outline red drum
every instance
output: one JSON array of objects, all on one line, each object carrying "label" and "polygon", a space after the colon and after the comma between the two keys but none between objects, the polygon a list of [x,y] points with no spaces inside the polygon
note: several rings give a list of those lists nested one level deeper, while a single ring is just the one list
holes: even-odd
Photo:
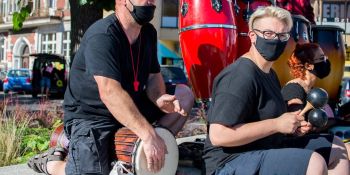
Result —
[{"label": "red drum", "polygon": [[180,0],[181,13],[179,15],[179,22],[180,32],[179,37],[182,54],[188,75],[194,91],[196,98],[208,100],[211,95],[213,80],[218,73],[235,59],[237,50],[236,39],[237,35],[234,14],[233,16],[232,2],[225,0]]},{"label": "red drum", "polygon": [[288,60],[291,56],[294,50],[297,43],[301,44],[302,43],[309,43],[310,41],[310,29],[311,31],[310,23],[306,18],[300,15],[294,15],[292,16],[293,20],[293,27],[291,31],[291,36],[283,53],[273,65],[273,68],[276,72],[279,78],[280,82],[282,86],[293,78],[290,73],[290,69],[287,64]]},{"label": "red drum", "polygon": [[165,161],[164,166],[159,172],[155,173],[149,172],[147,169],[147,164],[145,155],[143,149],[143,142],[130,130],[124,127],[118,130],[115,135],[115,149],[118,162],[113,168],[110,175],[119,175],[121,171],[125,171],[132,174],[141,175],[151,175],[176,174],[177,167],[178,165],[179,153],[177,145],[175,138],[171,133],[171,132],[164,128],[158,127],[155,128],[156,133],[163,139],[167,147],[168,152],[165,156]]},{"label": "red drum", "polygon": [[317,81],[315,86],[323,88],[327,91],[329,95],[329,99],[333,101],[338,101],[338,92],[340,83],[343,76],[344,67],[346,55],[345,54],[345,47],[343,37],[344,30],[337,26],[328,26],[322,25],[324,26],[312,26],[312,38],[314,43],[318,43],[321,47],[325,53],[331,63],[331,71],[329,75],[323,79]]},{"label": "red drum", "polygon": [[234,4],[235,13],[238,14],[237,19],[236,17],[237,23],[237,30],[238,34],[237,41],[238,48],[237,53],[237,57],[239,57],[248,51],[251,45],[250,39],[248,36],[249,28],[248,24],[249,18],[254,11],[258,8],[272,5],[270,0],[237,0],[234,2],[239,2]]}]

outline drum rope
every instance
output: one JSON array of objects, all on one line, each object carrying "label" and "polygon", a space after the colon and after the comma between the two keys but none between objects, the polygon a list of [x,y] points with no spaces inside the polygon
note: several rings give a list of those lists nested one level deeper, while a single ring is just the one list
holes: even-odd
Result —
[{"label": "drum rope", "polygon": [[110,175],[135,175],[127,169],[124,165],[128,166],[126,165],[128,165],[126,162],[122,161],[117,161],[110,173]]}]

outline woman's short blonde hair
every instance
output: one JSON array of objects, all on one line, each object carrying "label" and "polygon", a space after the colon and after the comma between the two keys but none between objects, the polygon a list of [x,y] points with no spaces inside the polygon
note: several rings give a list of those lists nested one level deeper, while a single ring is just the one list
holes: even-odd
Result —
[{"label": "woman's short blonde hair", "polygon": [[290,12],[284,9],[278,7],[272,6],[269,6],[265,7],[259,7],[251,16],[249,20],[249,30],[252,31],[253,27],[254,24],[256,20],[266,17],[274,17],[278,19],[287,25],[288,29],[288,31],[290,31],[293,25],[293,21]]}]

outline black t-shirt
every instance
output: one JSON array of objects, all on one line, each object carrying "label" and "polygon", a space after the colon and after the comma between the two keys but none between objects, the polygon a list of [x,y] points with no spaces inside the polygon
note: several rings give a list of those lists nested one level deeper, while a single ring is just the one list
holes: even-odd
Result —
[{"label": "black t-shirt", "polygon": [[50,70],[47,70],[51,68],[47,68],[50,66],[44,66],[42,69],[42,75],[43,77],[52,78],[52,74],[54,73],[54,69],[52,66],[51,69],[52,69],[50,73]]},{"label": "black t-shirt", "polygon": [[302,104],[297,104],[289,105],[288,107],[288,111],[295,111],[303,109],[306,103],[306,97],[307,95],[304,89],[300,84],[296,83],[289,83],[283,87],[281,91],[281,92],[286,104],[288,104],[288,101],[294,99],[300,99],[302,102]]},{"label": "black t-shirt", "polygon": [[[157,34],[155,29],[151,24],[147,24],[142,27],[140,34],[136,42],[132,46],[132,50],[134,66],[132,66],[132,60],[129,43],[126,35],[123,30],[121,25],[115,15],[113,14],[96,22],[87,30],[82,39],[80,47],[74,58],[70,72],[69,80],[64,99],[65,121],[75,118],[97,119],[103,117],[112,118],[112,115],[100,99],[97,84],[93,76],[96,75],[113,79],[121,83],[122,88],[127,91],[138,107],[142,106],[139,99],[144,95],[149,73],[160,73],[160,67],[157,58]],[[139,91],[135,93],[133,84],[134,80],[134,73],[133,68],[136,72],[138,66],[138,71]],[[140,56],[138,64],[138,53]]]},{"label": "black t-shirt", "polygon": [[[280,92],[281,88],[276,73],[271,69],[270,73],[265,73],[250,60],[246,58],[240,57],[237,61],[226,68],[215,78],[213,87],[212,102],[208,114],[208,124],[216,123],[231,127],[238,124],[254,122],[278,117],[282,114],[286,112],[286,106]],[[204,154],[203,158],[205,159],[206,167],[206,174],[213,174],[218,167],[222,167],[225,163],[233,159],[239,154],[247,151],[277,148],[281,144],[283,136],[282,134],[275,134],[242,146],[232,147],[217,147],[212,145],[208,135],[205,143]]]}]

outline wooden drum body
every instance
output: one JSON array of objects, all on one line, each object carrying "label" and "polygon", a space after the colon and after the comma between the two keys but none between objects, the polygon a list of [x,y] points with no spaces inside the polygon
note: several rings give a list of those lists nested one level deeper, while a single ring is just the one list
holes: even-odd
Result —
[{"label": "wooden drum body", "polygon": [[195,94],[196,98],[206,100],[210,98],[214,78],[223,68],[232,63],[236,56],[237,51],[236,38],[237,37],[236,30],[235,20],[232,8],[232,2],[225,0],[212,0],[208,1],[198,0],[180,0],[180,7],[179,22],[180,32],[179,37],[182,54],[188,75]]},{"label": "wooden drum body", "polygon": [[337,26],[328,26],[322,25],[324,26],[312,26],[312,34],[313,42],[319,44],[324,52],[326,56],[328,56],[329,60],[331,64],[331,70],[329,75],[323,79],[317,81],[315,86],[323,88],[327,91],[329,95],[329,99],[334,102],[338,102],[338,94],[339,86],[341,82],[343,75],[345,60],[345,47],[343,37],[344,30]]}]

